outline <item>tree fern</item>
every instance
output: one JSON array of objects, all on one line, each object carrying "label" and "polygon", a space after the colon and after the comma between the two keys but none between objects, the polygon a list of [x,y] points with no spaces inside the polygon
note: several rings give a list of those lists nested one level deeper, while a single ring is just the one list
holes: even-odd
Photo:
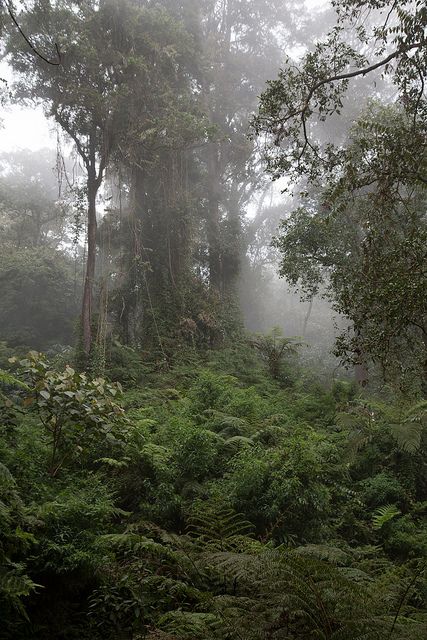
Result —
[{"label": "tree fern", "polygon": [[250,447],[254,445],[254,441],[251,438],[243,436],[232,436],[232,437],[225,439],[222,445],[222,450],[226,453],[233,454],[242,448],[246,447]]},{"label": "tree fern", "polygon": [[335,565],[345,565],[349,563],[350,559],[349,555],[344,551],[342,549],[324,544],[306,544],[308,545],[297,547],[294,551],[295,554],[302,557],[307,556],[317,558],[321,560],[325,560]]},{"label": "tree fern", "polygon": [[400,449],[409,453],[414,453],[419,450],[422,444],[423,433],[427,423],[427,401],[421,401],[411,406],[405,413],[402,420],[391,426],[391,431]]},{"label": "tree fern", "polygon": [[187,530],[190,536],[196,539],[199,546],[206,547],[223,551],[235,549],[241,542],[241,538],[248,535],[253,529],[252,525],[241,515],[236,513],[230,508],[224,505],[207,505],[198,504],[189,519]]},{"label": "tree fern", "polygon": [[222,624],[218,617],[211,613],[183,611],[178,610],[169,612],[160,618],[158,622],[158,626],[166,631],[172,632],[176,637],[185,640],[193,640],[196,638],[201,638],[214,637],[215,630]]},{"label": "tree fern", "polygon": [[155,557],[173,563],[179,562],[181,558],[174,550],[163,544],[157,542],[145,536],[135,533],[125,532],[120,534],[107,534],[99,537],[98,541],[100,545],[105,546],[118,552],[127,553],[130,551],[135,555]]},{"label": "tree fern", "polygon": [[423,426],[420,422],[411,421],[398,424],[391,425],[391,430],[392,434],[395,439],[400,450],[410,453],[415,453],[420,448],[422,439],[423,430]]},{"label": "tree fern", "polygon": [[15,606],[20,606],[20,597],[29,595],[37,586],[28,576],[23,573],[24,569],[22,565],[15,563],[9,563],[0,568],[0,596],[10,601]]},{"label": "tree fern", "polygon": [[208,409],[203,413],[208,417],[209,421],[216,429],[229,430],[236,434],[240,434],[244,430],[246,430],[248,425],[244,419],[239,417],[227,414],[218,410],[212,409]]},{"label": "tree fern", "polygon": [[224,617],[233,630],[238,630],[244,640],[267,639],[271,637],[320,638],[330,640],[366,638],[379,638],[383,627],[379,614],[381,610],[381,599],[371,583],[351,579],[339,569],[326,562],[294,552],[276,550],[253,554],[222,553],[215,556],[218,568],[234,580],[235,594],[216,599],[216,605],[222,610]]},{"label": "tree fern", "polygon": [[4,464],[0,463],[0,608],[8,607],[17,610],[24,618],[26,614],[22,598],[29,595],[37,586],[25,572],[25,565],[15,560],[35,541],[32,535],[21,528],[25,523],[24,518],[24,507],[17,490],[15,480],[9,470]]}]

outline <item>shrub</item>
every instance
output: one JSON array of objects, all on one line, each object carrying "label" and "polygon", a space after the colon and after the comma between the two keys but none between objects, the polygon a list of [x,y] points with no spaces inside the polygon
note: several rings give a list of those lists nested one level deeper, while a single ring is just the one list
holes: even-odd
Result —
[{"label": "shrub", "polygon": [[108,443],[109,447],[119,445],[125,434],[124,428],[125,424],[123,409],[113,400],[121,394],[120,384],[111,384],[100,378],[91,378],[83,373],[78,373],[67,365],[62,373],[53,370],[43,355],[36,352],[30,352],[27,358],[19,361],[18,373],[30,388],[23,401],[24,407],[32,407],[37,413],[43,426],[44,432],[50,443],[49,474],[54,478],[66,462],[95,452],[96,447],[98,456],[103,455],[98,445]]}]

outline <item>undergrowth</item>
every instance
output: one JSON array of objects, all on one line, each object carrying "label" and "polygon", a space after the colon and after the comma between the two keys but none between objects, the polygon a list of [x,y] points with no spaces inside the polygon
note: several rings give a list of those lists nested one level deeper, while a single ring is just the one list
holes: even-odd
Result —
[{"label": "undergrowth", "polygon": [[[136,376],[128,370],[122,379],[125,390],[100,379],[79,378],[61,362],[45,365],[31,377],[27,358],[0,376],[2,415],[0,439],[0,577],[1,639],[38,639],[235,639],[425,639],[427,630],[425,561],[427,549],[426,403],[408,404],[359,393],[349,381],[325,384],[288,371],[284,378],[270,376],[252,349],[237,347],[208,354],[198,364],[193,360],[157,374],[144,365]],[[58,444],[62,463],[52,475],[51,416],[62,425]],[[129,366],[137,366],[137,356],[127,354]],[[106,372],[120,374],[120,365]]]}]

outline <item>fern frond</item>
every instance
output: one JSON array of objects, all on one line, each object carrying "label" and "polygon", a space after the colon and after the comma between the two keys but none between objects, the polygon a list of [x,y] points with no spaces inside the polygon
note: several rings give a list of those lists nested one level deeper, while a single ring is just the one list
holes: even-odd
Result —
[{"label": "fern frond", "polygon": [[405,418],[408,419],[413,416],[415,416],[421,419],[427,418],[427,400],[423,400],[416,403],[409,408],[405,414]]},{"label": "fern frond", "polygon": [[308,544],[294,549],[293,553],[300,556],[311,556],[318,559],[325,560],[335,565],[346,565],[349,561],[349,555],[339,548],[331,546],[319,544]]},{"label": "fern frond", "polygon": [[252,524],[247,521],[241,514],[237,514],[230,508],[223,506],[218,507],[210,505],[207,507],[200,507],[198,511],[195,511],[189,519],[187,530],[189,535],[197,540],[198,545],[207,546],[220,550],[231,550],[235,548],[241,540],[241,537],[249,535],[253,529]]},{"label": "fern frond", "polygon": [[0,594],[7,599],[14,599],[29,595],[36,587],[40,586],[35,583],[27,576],[21,573],[21,568],[15,565],[11,571],[7,571],[4,573],[0,573]]},{"label": "fern frond", "polygon": [[[366,622],[361,620],[360,612],[367,610],[371,599],[371,584],[365,575],[352,576],[345,573],[345,569],[337,568],[330,563],[306,554],[301,554],[301,549],[290,551],[278,549],[254,554],[225,553],[215,554],[210,560],[232,581],[237,597],[229,596],[218,601],[218,606],[224,606],[224,614],[227,619],[231,618],[239,629],[247,629],[249,635],[241,634],[245,638],[268,638],[268,629],[283,629],[284,619],[300,630],[300,637],[326,638],[330,640],[339,629],[343,629],[342,638],[349,640],[370,633],[375,627],[370,617]],[[354,634],[351,627],[355,620]]]},{"label": "fern frond", "polygon": [[236,450],[242,447],[253,446],[254,444],[252,439],[244,436],[236,435],[226,439],[223,446],[232,449]]},{"label": "fern frond", "polygon": [[421,422],[411,420],[398,424],[391,425],[391,432],[396,441],[398,446],[400,449],[409,453],[415,453],[420,448],[424,426]]},{"label": "fern frond", "polygon": [[335,415],[335,421],[336,425],[342,428],[349,429],[355,429],[360,428],[362,423],[361,416],[353,413],[340,412]]},{"label": "fern frond", "polygon": [[3,489],[13,489],[16,485],[15,481],[12,475],[9,470],[4,464],[0,462],[0,487]]},{"label": "fern frond", "polygon": [[22,381],[17,378],[8,372],[0,368],[0,384],[7,385],[7,386],[20,388],[27,391],[30,391],[30,387]]},{"label": "fern frond", "polygon": [[102,545],[106,546],[115,550],[124,552],[131,551],[136,555],[148,555],[162,559],[168,560],[170,562],[175,563],[179,562],[180,557],[175,551],[164,545],[156,542],[142,535],[130,533],[123,533],[119,534],[107,534],[99,537],[98,542]]},{"label": "fern frond", "polygon": [[391,431],[400,449],[410,453],[414,453],[420,449],[424,430],[427,425],[427,401],[423,400],[411,406],[406,412],[402,421],[399,423],[391,425]]},{"label": "fern frond", "polygon": [[397,516],[401,514],[400,510],[394,505],[387,505],[378,508],[374,513],[372,517],[372,524],[374,529],[377,530],[381,529],[385,524]]},{"label": "fern frond", "polygon": [[166,631],[172,633],[179,638],[185,640],[185,639],[192,640],[195,638],[207,638],[219,625],[220,621],[214,614],[208,613],[189,612],[177,610],[169,612],[160,618],[157,624],[161,628]]},{"label": "fern frond", "polygon": [[210,428],[216,431],[219,431],[221,436],[226,437],[232,435],[239,435],[248,430],[248,423],[242,418],[227,414],[218,410],[210,409],[203,412],[208,417]]}]

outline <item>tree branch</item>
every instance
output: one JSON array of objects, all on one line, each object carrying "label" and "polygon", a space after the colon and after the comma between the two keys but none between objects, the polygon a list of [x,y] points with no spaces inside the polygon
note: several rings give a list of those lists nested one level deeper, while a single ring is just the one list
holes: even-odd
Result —
[{"label": "tree branch", "polygon": [[82,144],[75,133],[71,128],[66,121],[62,116],[60,112],[56,111],[54,114],[56,119],[69,136],[70,136],[76,145],[78,152],[84,163],[87,171],[89,167],[89,159],[83,148]]},{"label": "tree branch", "polygon": [[359,76],[364,76],[373,71],[386,65],[400,55],[416,48],[420,48],[426,45],[425,41],[413,43],[413,44],[406,47],[403,47],[395,51],[385,58],[376,63],[364,68],[342,74],[331,76],[318,82],[310,89],[304,106],[301,111],[303,114],[308,109],[310,101],[316,91],[323,86],[330,83],[353,78]]},{"label": "tree branch", "polygon": [[62,64],[60,51],[57,43],[55,43],[55,48],[57,53],[58,59],[57,61],[53,61],[48,59],[38,51],[36,47],[32,43],[20,26],[10,6],[9,2],[5,1],[8,13],[11,19],[15,25],[18,31],[30,48],[35,55],[48,64],[54,66],[58,66]]}]

